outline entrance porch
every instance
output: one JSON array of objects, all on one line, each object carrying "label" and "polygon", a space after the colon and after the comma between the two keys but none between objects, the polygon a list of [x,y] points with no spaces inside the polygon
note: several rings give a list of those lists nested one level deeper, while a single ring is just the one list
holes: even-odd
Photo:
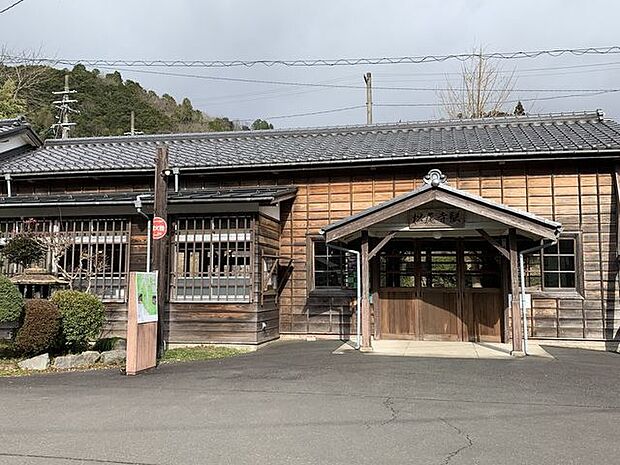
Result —
[{"label": "entrance porch", "polygon": [[555,243],[562,230],[561,224],[532,214],[505,206],[448,186],[446,178],[439,170],[431,170],[424,179],[424,185],[418,189],[327,226],[322,232],[327,243],[351,250],[359,250],[361,272],[358,281],[361,292],[361,351],[372,351],[372,340],[399,339],[433,341],[512,342],[512,353],[523,353],[523,315],[519,298],[509,297],[520,295],[518,242],[522,249],[542,248]]}]

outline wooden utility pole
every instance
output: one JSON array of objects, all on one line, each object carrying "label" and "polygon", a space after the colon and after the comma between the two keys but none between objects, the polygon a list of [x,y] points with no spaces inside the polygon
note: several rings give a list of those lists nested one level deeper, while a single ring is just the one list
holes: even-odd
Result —
[{"label": "wooden utility pole", "polygon": [[363,75],[366,86],[366,101],[367,121],[368,126],[373,123],[372,110],[372,76],[370,72]]},{"label": "wooden utility pole", "polygon": [[[168,276],[168,268],[169,232],[163,238],[153,241],[153,265],[152,270],[158,272],[157,292],[158,312],[157,350],[158,360],[163,356],[164,348],[164,330],[166,315]],[[154,216],[162,218],[167,224],[168,176],[168,147],[165,145],[157,147],[154,187]]]}]

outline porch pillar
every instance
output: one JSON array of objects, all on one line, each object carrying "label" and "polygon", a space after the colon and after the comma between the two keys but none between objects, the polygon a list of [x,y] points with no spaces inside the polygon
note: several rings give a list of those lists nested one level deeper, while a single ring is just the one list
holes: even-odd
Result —
[{"label": "porch pillar", "polygon": [[362,286],[361,299],[361,329],[362,337],[360,351],[372,351],[371,338],[371,318],[369,300],[370,287],[369,270],[369,244],[368,231],[363,230],[361,234],[361,282]]},{"label": "porch pillar", "polygon": [[510,274],[511,281],[510,291],[512,295],[511,309],[512,323],[512,355],[523,355],[523,342],[521,308],[519,294],[519,269],[518,262],[517,239],[516,230],[512,227],[509,231],[509,236]]}]

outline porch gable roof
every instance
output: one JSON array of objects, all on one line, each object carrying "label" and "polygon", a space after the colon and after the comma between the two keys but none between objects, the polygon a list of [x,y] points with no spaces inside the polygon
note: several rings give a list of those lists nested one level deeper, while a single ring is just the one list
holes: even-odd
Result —
[{"label": "porch gable roof", "polygon": [[356,214],[330,224],[321,230],[327,242],[332,242],[354,234],[395,216],[402,214],[435,201],[476,214],[480,216],[541,238],[556,239],[562,231],[562,224],[531,213],[493,202],[482,197],[448,186],[445,181],[437,182],[426,181],[433,171],[442,174],[437,170],[431,170],[425,181],[424,185],[414,190],[364,210]]}]

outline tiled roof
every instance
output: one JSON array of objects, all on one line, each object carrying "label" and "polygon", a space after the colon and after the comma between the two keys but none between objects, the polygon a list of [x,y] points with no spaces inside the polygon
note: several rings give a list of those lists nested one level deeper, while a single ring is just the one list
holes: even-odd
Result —
[{"label": "tiled roof", "polygon": [[[20,117],[21,118],[7,119],[0,119],[0,138],[5,138],[23,133],[28,133],[30,144],[36,147],[42,146],[42,142],[25,119],[26,118]],[[0,153],[2,153],[2,145],[0,145]],[[0,167],[0,171],[2,171],[2,167]]]},{"label": "tiled roof", "polygon": [[434,159],[551,157],[579,153],[586,155],[620,151],[620,124],[605,118],[598,112],[513,117],[467,120],[435,121],[289,130],[281,130],[91,138],[47,141],[45,146],[33,152],[9,156],[0,168],[0,172],[18,174],[37,174],[91,172],[136,171],[152,168],[157,144],[165,143],[169,145],[170,165],[186,170],[195,169],[205,170],[328,165],[361,163],[402,162],[427,162]]},{"label": "tiled roof", "polygon": [[25,120],[20,118],[13,119],[0,119],[0,137],[17,131],[21,129],[25,125]]},{"label": "tiled roof", "polygon": [[[298,190],[292,186],[256,186],[253,187],[213,188],[191,191],[169,192],[169,203],[173,204],[178,203],[249,202],[266,203],[276,203],[292,197]],[[112,193],[62,194],[40,195],[21,195],[9,197],[0,197],[0,207],[17,207],[21,208],[39,206],[74,206],[97,205],[133,205],[137,196],[141,195],[143,203],[149,204],[153,203],[152,192],[114,192]]]}]

